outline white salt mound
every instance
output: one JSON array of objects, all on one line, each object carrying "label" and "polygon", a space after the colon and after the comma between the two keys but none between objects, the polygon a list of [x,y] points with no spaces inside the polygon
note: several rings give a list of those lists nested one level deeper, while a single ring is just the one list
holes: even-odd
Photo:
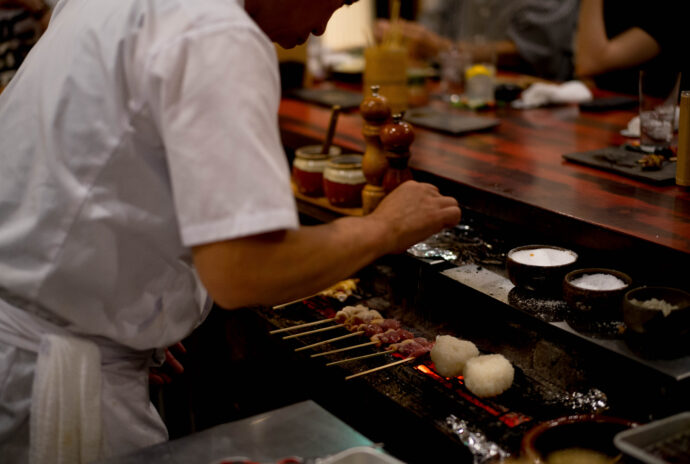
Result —
[{"label": "white salt mound", "polygon": [[629,300],[634,304],[638,305],[644,308],[650,309],[661,310],[664,316],[668,316],[672,311],[678,309],[678,306],[656,298],[652,298],[647,300],[642,301],[635,299]]},{"label": "white salt mound", "polygon": [[627,284],[623,281],[615,276],[610,274],[600,273],[595,274],[585,274],[578,278],[571,281],[571,284],[580,288],[594,290],[614,290],[626,287]]},{"label": "white salt mound", "polygon": [[521,250],[512,253],[510,256],[514,261],[524,264],[538,266],[557,266],[569,264],[576,260],[576,256],[572,253],[567,251],[550,248],[537,248],[533,249]]},{"label": "white salt mound", "polygon": [[479,397],[489,397],[499,395],[508,389],[512,384],[514,377],[514,369],[510,362],[503,356],[499,354],[491,354],[489,355],[482,355],[472,358],[467,361],[463,372],[465,384],[469,391]]},{"label": "white salt mound", "polygon": [[471,358],[478,356],[479,352],[474,343],[448,335],[440,335],[436,337],[436,341],[430,353],[431,359],[434,363],[437,373],[445,377],[455,377],[461,375],[467,361]]}]

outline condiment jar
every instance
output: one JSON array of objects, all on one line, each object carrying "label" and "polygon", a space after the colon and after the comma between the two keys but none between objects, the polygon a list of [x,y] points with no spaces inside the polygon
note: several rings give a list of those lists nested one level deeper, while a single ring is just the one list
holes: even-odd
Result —
[{"label": "condiment jar", "polygon": [[334,157],[329,160],[323,174],[323,185],[326,197],[333,206],[352,208],[360,207],[362,203],[361,193],[366,183],[366,179],[362,171],[362,155],[356,155],[343,155]]},{"label": "condiment jar", "polygon": [[341,147],[333,146],[329,147],[329,155],[321,153],[322,145],[311,145],[298,148],[295,152],[295,158],[293,162],[292,173],[292,177],[296,187],[300,194],[315,197],[323,196],[323,173],[330,158],[341,154]]}]

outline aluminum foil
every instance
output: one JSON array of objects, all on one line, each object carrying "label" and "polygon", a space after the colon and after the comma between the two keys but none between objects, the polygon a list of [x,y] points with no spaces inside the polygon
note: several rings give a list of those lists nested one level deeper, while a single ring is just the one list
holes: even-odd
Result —
[{"label": "aluminum foil", "polygon": [[485,241],[477,236],[477,232],[469,225],[462,224],[452,228],[445,229],[438,233],[431,236],[427,239],[414,245],[408,249],[409,253],[417,257],[433,259],[442,259],[457,265],[472,263],[490,265],[504,265],[505,261],[504,253],[497,251],[494,245]]},{"label": "aluminum foil", "polygon": [[588,392],[584,393],[579,392],[571,393],[567,398],[565,402],[570,408],[577,412],[588,411],[594,413],[605,410],[609,408],[607,397],[605,393],[597,389],[590,389]]},{"label": "aluminum foil", "polygon": [[495,443],[488,440],[483,433],[471,430],[468,423],[464,420],[458,419],[455,415],[451,415],[446,418],[446,423],[468,448],[474,457],[473,464],[487,464],[493,462],[504,460],[511,455]]}]

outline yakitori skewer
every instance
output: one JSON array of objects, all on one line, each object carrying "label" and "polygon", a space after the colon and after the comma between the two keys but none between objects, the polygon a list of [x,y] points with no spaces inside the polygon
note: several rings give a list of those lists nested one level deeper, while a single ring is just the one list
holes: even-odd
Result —
[{"label": "yakitori skewer", "polygon": [[316,329],[304,332],[302,332],[282,337],[284,338],[282,339],[289,339],[321,332],[327,331],[338,328],[343,327],[345,327],[345,324],[339,324],[331,326],[324,328]]},{"label": "yakitori skewer", "polygon": [[303,301],[314,297],[319,295],[320,293],[321,292],[314,294],[284,303],[272,306],[272,309],[277,310],[277,309],[281,309],[286,307]]},{"label": "yakitori skewer", "polygon": [[377,345],[377,342],[371,341],[364,343],[345,347],[337,349],[329,350],[329,351],[312,354],[311,357],[319,357],[331,354],[350,350],[362,347]]},{"label": "yakitori skewer", "polygon": [[372,353],[355,357],[332,362],[326,364],[326,366],[338,365],[346,362],[365,359],[381,355],[395,352],[394,348],[389,350]]},{"label": "yakitori skewer", "polygon": [[[370,336],[371,341],[364,343],[347,347],[332,350],[311,355],[311,357],[316,357],[328,355],[330,354],[373,345],[380,346],[388,343],[388,345],[399,342],[406,339],[414,338],[414,335],[410,332],[404,329],[399,328],[395,329],[392,328],[382,332],[371,334],[367,329],[366,325],[361,325],[357,327],[362,327],[365,334]],[[385,325],[380,323],[379,322],[378,326]]]},{"label": "yakitori skewer", "polygon": [[281,333],[297,329],[310,327],[334,321],[334,318],[328,318],[312,322],[299,324],[283,328],[270,331],[269,334],[274,334]]},{"label": "yakitori skewer", "polygon": [[347,306],[337,312],[335,316],[331,318],[327,318],[322,320],[308,323],[299,324],[281,329],[277,329],[269,332],[271,334],[275,334],[297,329],[301,328],[305,328],[333,321],[342,324],[334,327],[339,327],[343,325],[352,325],[356,323],[359,324],[381,317],[380,313],[373,310],[369,310],[366,306],[360,305],[356,306]]},{"label": "yakitori skewer", "polygon": [[390,350],[398,351],[402,355],[406,357],[403,360],[395,362],[346,377],[346,380],[352,378],[382,369],[388,367],[394,366],[403,362],[420,357],[430,352],[435,343],[422,337],[415,337],[417,338],[407,339],[399,343],[394,343],[389,346]]},{"label": "yakitori skewer", "polygon": [[[340,323],[329,327],[311,330],[290,335],[283,337],[284,340],[326,331],[337,328],[344,327],[353,332],[358,331],[358,327],[380,322],[385,321],[377,310],[370,310],[361,304],[357,306],[348,306],[337,312],[334,318],[330,319]],[[390,323],[385,326],[392,326]],[[379,332],[383,329],[379,327]],[[367,334],[366,329],[364,329]]]},{"label": "yakitori skewer", "polygon": [[355,290],[359,279],[350,278],[339,282],[317,293],[284,303],[273,306],[272,309],[280,309],[305,300],[318,296],[325,296],[335,298],[342,302],[346,300]]},{"label": "yakitori skewer", "polygon": [[354,332],[341,336],[319,342],[301,347],[295,349],[294,351],[301,351],[325,344],[352,337],[364,334],[363,330],[358,332]]},{"label": "yakitori skewer", "polygon": [[381,370],[398,365],[411,361],[415,359],[414,357],[410,357],[395,361],[388,364],[384,365],[354,374],[345,377],[345,380],[347,380],[361,376]]}]

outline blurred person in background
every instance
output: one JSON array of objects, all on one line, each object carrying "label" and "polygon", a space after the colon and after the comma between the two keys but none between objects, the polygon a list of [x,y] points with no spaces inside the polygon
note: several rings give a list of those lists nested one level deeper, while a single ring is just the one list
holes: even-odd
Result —
[{"label": "blurred person in background", "polygon": [[0,91],[6,86],[14,75],[30,50],[36,42],[47,26],[52,8],[57,0],[0,0]]},{"label": "blurred person in background", "polygon": [[[455,45],[462,49],[471,48],[473,43],[489,43],[494,50],[498,68],[524,73],[555,80],[567,80],[573,76],[573,44],[578,12],[578,0],[422,0],[418,18],[415,22],[400,20],[401,31],[413,59],[426,60],[436,59],[439,54]],[[375,35],[381,39],[390,29],[390,22],[380,19],[376,24]]]},{"label": "blurred person in background", "polygon": [[686,19],[674,2],[663,0],[655,2],[647,2],[640,0],[581,0],[576,45],[575,73],[578,77],[591,78],[597,87],[634,95],[638,95],[638,80],[639,70],[644,66],[674,68],[682,71],[681,89],[688,89],[689,73],[687,55],[684,49],[686,43],[684,23]]}]

